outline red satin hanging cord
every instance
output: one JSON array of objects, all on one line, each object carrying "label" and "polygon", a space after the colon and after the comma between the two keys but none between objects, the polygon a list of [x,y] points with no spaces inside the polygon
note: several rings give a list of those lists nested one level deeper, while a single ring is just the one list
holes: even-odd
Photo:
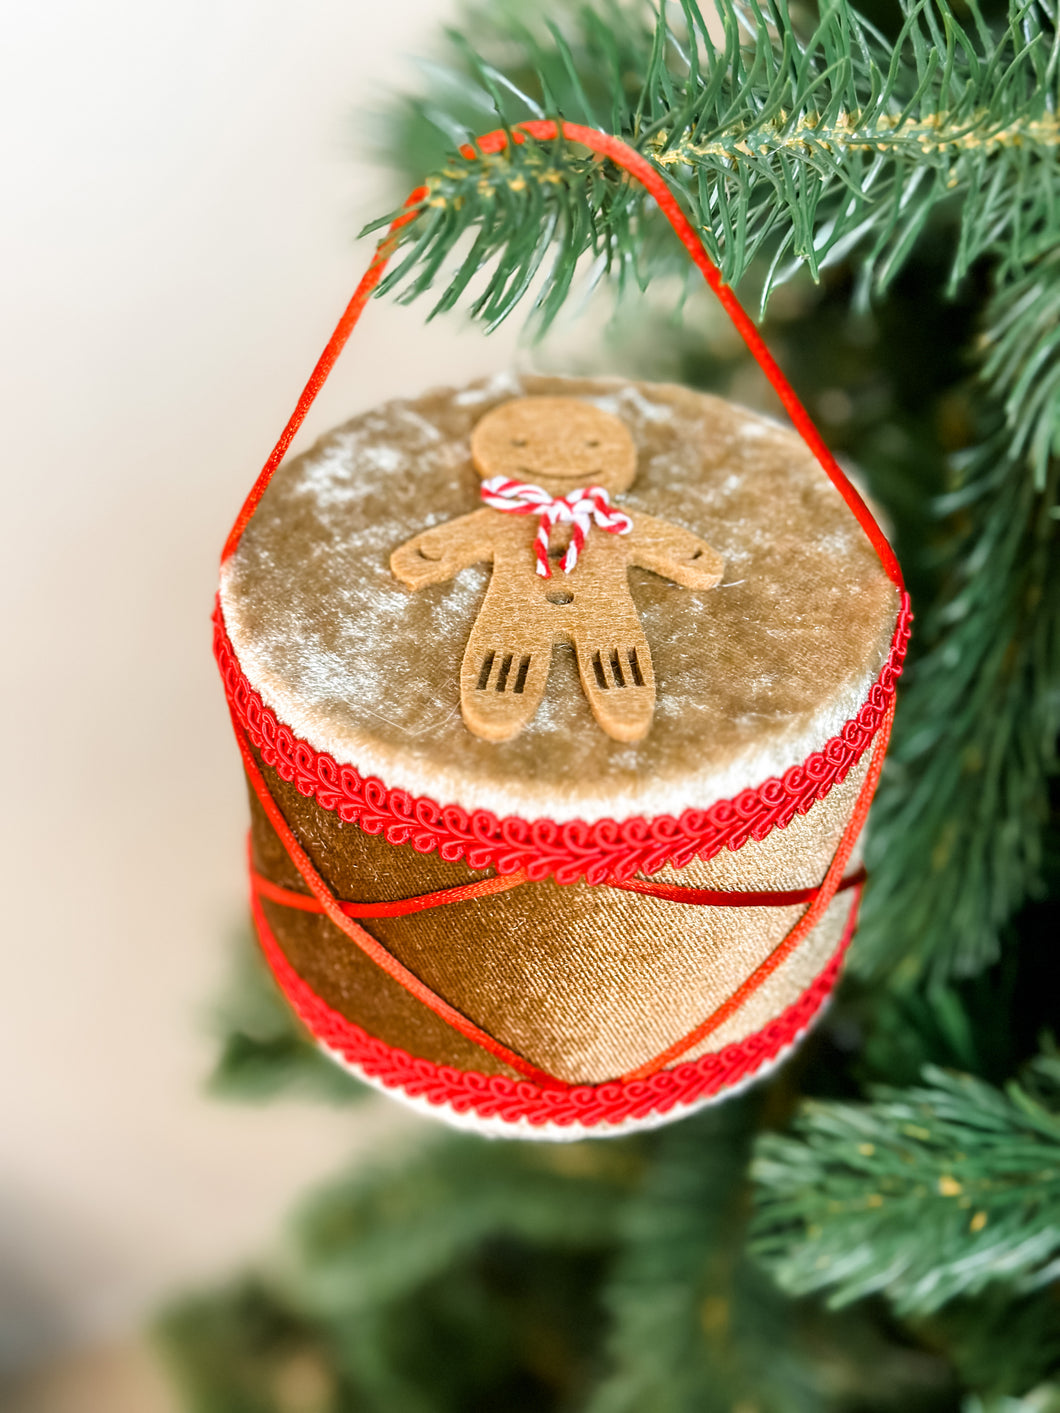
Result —
[{"label": "red satin hanging cord", "polygon": [[[401,900],[369,903],[337,900],[337,905],[347,917],[358,918],[403,917],[443,906],[492,895],[518,887],[529,881],[525,870],[508,875],[498,875],[449,889],[441,890]],[[313,896],[281,887],[251,868],[251,886],[258,895],[282,906],[310,913],[324,913],[323,907]]]},{"label": "red satin hanging cord", "polygon": [[[708,890],[655,882],[650,880],[633,879],[622,882],[613,881],[597,886],[635,893],[661,900],[690,906],[733,907],[787,907],[814,902],[822,885],[798,889],[768,892]],[[497,875],[455,887],[394,901],[364,902],[336,900],[338,906],[346,916],[354,918],[402,917],[444,906],[509,891],[530,881],[526,870],[507,875]],[[323,906],[311,895],[280,886],[251,867],[250,876],[253,891],[269,901],[305,913],[324,914]],[[843,878],[836,889],[837,894],[865,883],[866,873],[863,867]]]},{"label": "red satin hanging cord", "polygon": [[[701,889],[634,878],[622,882],[612,881],[605,886],[662,900],[693,906],[726,907],[785,907],[814,902],[823,885],[799,889],[771,891],[734,891]],[[835,891],[841,892],[865,883],[866,875],[864,868],[860,868],[841,880]]]},{"label": "red satin hanging cord", "polygon": [[[481,136],[460,150],[468,161],[502,152],[510,141],[521,144],[527,140],[552,141],[562,137],[614,162],[642,185],[655,201],[725,310],[783,404],[792,423],[850,509],[875,550],[889,578],[902,591],[904,583],[897,557],[864,501],[839,466],[798,397],[772,357],[759,332],[718,269],[661,173],[642,155],[615,136],[573,123],[548,119],[523,122],[509,131],[501,129]],[[401,230],[419,217],[430,191],[421,185],[410,194],[379,246],[304,388],[293,413],[236,518],[222,552],[222,564],[231,556],[269,483],[341,353],[399,243]]]}]

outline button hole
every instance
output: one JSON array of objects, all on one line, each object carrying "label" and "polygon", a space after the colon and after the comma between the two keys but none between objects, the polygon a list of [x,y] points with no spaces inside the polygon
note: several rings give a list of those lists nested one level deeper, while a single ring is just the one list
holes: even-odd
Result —
[{"label": "button hole", "polygon": [[521,660],[513,691],[518,694],[523,693],[531,659],[529,655],[525,655]]},{"label": "button hole", "polygon": [[496,685],[496,692],[503,693],[506,687],[508,677],[512,666],[513,658],[513,654],[506,654],[502,662]]},{"label": "button hole", "polygon": [[610,686],[606,678],[601,658],[601,653],[598,651],[594,653],[592,661],[595,674],[599,687],[606,690]]},{"label": "button hole", "polygon": [[626,684],[622,669],[618,650],[614,649],[611,653],[611,664],[614,680],[617,687],[624,687]]},{"label": "button hole", "polygon": [[645,684],[641,669],[638,660],[636,647],[627,651],[627,656],[635,685],[642,688]]}]

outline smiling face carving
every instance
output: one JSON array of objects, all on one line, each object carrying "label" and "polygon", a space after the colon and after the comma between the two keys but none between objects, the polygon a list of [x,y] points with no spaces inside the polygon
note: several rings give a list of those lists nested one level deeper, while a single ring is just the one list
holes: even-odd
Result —
[{"label": "smiling face carving", "polygon": [[499,475],[539,486],[557,497],[593,483],[615,495],[631,486],[636,472],[636,449],[626,425],[618,418],[576,398],[542,397],[513,400],[497,407],[479,421],[471,436],[472,463],[483,480]]}]

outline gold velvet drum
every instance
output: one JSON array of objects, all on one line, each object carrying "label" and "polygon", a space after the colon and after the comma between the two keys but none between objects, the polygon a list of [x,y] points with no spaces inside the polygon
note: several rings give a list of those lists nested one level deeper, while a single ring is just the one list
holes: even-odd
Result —
[{"label": "gold velvet drum", "polygon": [[[449,1120],[487,1131],[556,1138],[615,1132],[673,1119],[766,1071],[811,1023],[828,993],[855,914],[858,888],[841,886],[800,931],[815,888],[857,875],[856,831],[874,778],[905,635],[899,594],[846,503],[796,434],[722,400],[674,386],[509,375],[390,403],[355,418],[279,469],[222,574],[218,614],[219,655],[252,777],[252,861],[260,935],[279,982],[318,1041],[341,1063],[400,1098]],[[317,905],[284,832],[376,947],[367,950]],[[541,507],[590,484],[604,494],[542,529]],[[387,917],[356,910],[438,894],[433,905]],[[719,895],[796,895],[740,907]],[[437,1008],[405,984],[409,975],[443,1003]]]}]

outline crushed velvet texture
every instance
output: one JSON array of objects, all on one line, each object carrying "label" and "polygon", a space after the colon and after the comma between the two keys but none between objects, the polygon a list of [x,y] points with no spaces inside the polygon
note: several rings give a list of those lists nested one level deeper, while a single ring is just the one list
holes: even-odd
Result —
[{"label": "crushed velvet texture", "polygon": [[[661,814],[710,805],[797,763],[835,734],[860,706],[889,649],[898,596],[853,517],[796,435],[713,397],[674,387],[617,381],[505,376],[461,390],[442,389],[366,412],[279,470],[222,577],[221,605],[227,629],[245,674],[284,723],[313,746],[394,787],[466,807],[561,821]],[[557,646],[545,699],[530,725],[512,741],[493,743],[475,738],[462,723],[459,706],[459,665],[491,571],[481,564],[412,595],[389,572],[390,552],[417,533],[477,508],[479,480],[470,462],[470,429],[489,409],[510,398],[537,395],[582,397],[623,419],[638,449],[637,478],[617,503],[683,526],[716,547],[726,560],[722,584],[709,592],[684,589],[639,568],[630,572],[631,589],[654,659],[658,697],[651,731],[636,744],[610,740],[593,721],[569,649]]]},{"label": "crushed velvet texture", "polygon": [[[779,944],[803,912],[803,906],[741,909],[689,906],[581,883],[561,886],[550,880],[401,918],[367,919],[361,924],[436,992],[524,1058],[568,1083],[594,1083],[617,1077],[658,1055],[720,1006]],[[264,900],[269,927],[294,968],[329,1005],[386,1043],[432,1061],[487,1073],[513,1072],[449,1027],[365,957],[329,920]],[[482,874],[347,825],[264,767],[268,789],[316,866],[340,899],[369,902],[402,898],[464,883]],[[739,890],[802,888],[822,881],[869,767],[867,756],[823,800],[785,829],[680,870],[667,868],[653,876],[687,886]],[[837,947],[854,901],[852,892],[836,896],[821,922],[745,1005],[682,1059],[694,1059],[756,1032],[794,1001],[825,967]],[[254,866],[269,880],[304,893],[305,887],[252,791]]]}]

